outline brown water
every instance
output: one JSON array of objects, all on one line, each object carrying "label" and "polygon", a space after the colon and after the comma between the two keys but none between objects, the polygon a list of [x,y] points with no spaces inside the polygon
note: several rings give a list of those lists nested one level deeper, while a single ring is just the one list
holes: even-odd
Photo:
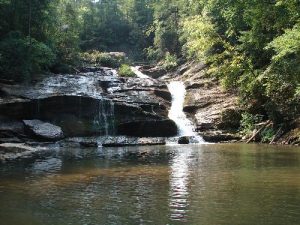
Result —
[{"label": "brown water", "polygon": [[247,145],[202,145],[200,146],[174,146],[95,149],[90,150],[78,149],[65,149],[34,161],[0,166],[0,225],[111,225],[116,224],[125,225],[145,224],[164,225],[168,224],[215,225],[300,225],[300,148]]}]

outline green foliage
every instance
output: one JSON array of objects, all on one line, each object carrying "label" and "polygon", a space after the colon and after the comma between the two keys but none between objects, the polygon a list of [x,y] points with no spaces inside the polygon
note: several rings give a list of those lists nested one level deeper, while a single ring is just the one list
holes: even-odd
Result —
[{"label": "green foliage", "polygon": [[108,54],[105,53],[101,53],[96,62],[100,64],[102,66],[111,67],[115,68],[119,66],[120,64],[117,59],[114,58]]},{"label": "green foliage", "polygon": [[182,46],[183,55],[189,59],[197,59],[205,62],[208,66],[207,73],[219,78],[224,88],[238,93],[245,108],[255,114],[260,113],[277,123],[291,120],[297,117],[300,111],[298,90],[300,78],[300,43],[299,14],[300,6],[299,1],[276,1],[272,2],[255,0],[234,1],[228,0],[199,0],[199,11],[195,13],[187,10],[187,13],[180,17],[180,38]]},{"label": "green foliage", "polygon": [[54,62],[55,56],[51,49],[44,44],[33,39],[26,38],[22,37],[19,33],[10,33],[0,44],[0,50],[1,54],[0,63],[1,64],[0,71],[1,77],[7,79],[11,79],[17,81],[30,81],[33,77],[33,76],[43,71],[48,69]]},{"label": "green foliage", "polygon": [[161,54],[162,54],[159,49],[153,47],[149,47],[145,49],[144,49],[146,56],[147,54],[147,59],[151,61],[154,61],[161,58],[162,57]]},{"label": "green foliage", "polygon": [[277,62],[288,57],[293,55],[296,56],[300,51],[300,24],[296,24],[292,29],[287,29],[283,35],[279,36],[267,45],[266,49],[274,49],[276,53],[272,58],[273,62]]},{"label": "green foliage", "polygon": [[126,62],[127,60],[124,54],[120,53],[105,53],[94,50],[95,51],[85,52],[81,54],[81,58],[85,63],[92,64],[98,66],[110,67],[115,68],[119,67],[121,64]]},{"label": "green foliage", "polygon": [[275,134],[275,132],[273,128],[269,127],[264,129],[263,130],[260,134],[261,138],[261,141],[264,143],[270,143],[272,141],[273,137]]},{"label": "green foliage", "polygon": [[171,55],[180,55],[181,50],[181,46],[179,40],[179,25],[180,19],[179,8],[178,4],[179,2],[171,0],[167,0],[163,1],[157,1],[153,4],[154,8],[153,23],[152,27],[148,31],[148,35],[154,35],[153,45],[154,51],[157,57],[157,59],[162,59],[168,51]]},{"label": "green foliage", "polygon": [[143,49],[149,47],[152,43],[152,36],[148,37],[146,34],[146,30],[152,25],[153,19],[153,12],[152,3],[155,0],[119,0],[109,1],[105,0],[101,1],[90,1],[86,4],[84,4],[84,11],[82,15],[83,21],[83,28],[80,32],[80,46],[82,50],[86,51],[95,49],[101,51],[125,51],[135,56],[141,56],[135,52],[139,52],[143,53]]},{"label": "green foliage", "polygon": [[240,111],[235,109],[226,109],[222,111],[221,116],[221,120],[218,126],[218,128],[223,129],[233,129],[231,130],[237,129],[240,127],[240,123],[242,116]]},{"label": "green foliage", "polygon": [[182,25],[181,34],[182,32],[181,39],[184,42],[183,49],[184,54],[189,58],[193,58],[195,57],[199,60],[206,60],[211,53],[213,47],[217,45],[221,40],[215,30],[214,26],[211,22],[208,17],[201,16],[200,14],[196,16],[192,16],[187,18],[183,20]]},{"label": "green foliage", "polygon": [[164,60],[162,62],[162,67],[166,70],[171,70],[175,68],[178,64],[176,55],[171,55],[168,51],[165,55]]},{"label": "green foliage", "polygon": [[[89,0],[30,0],[18,1],[0,0],[0,71],[2,77],[8,77],[19,80],[25,80],[33,74],[39,73],[49,68],[56,72],[67,72],[78,65],[81,58],[89,63],[105,66],[116,67],[129,63],[109,54],[101,52],[118,51],[124,51],[137,58],[143,58],[146,54],[150,60],[161,61],[165,69],[170,70],[177,66],[179,59],[183,57],[189,60],[199,60],[206,63],[208,75],[217,77],[225,88],[239,94],[242,106],[253,114],[260,114],[276,123],[292,120],[299,115],[300,83],[300,3],[296,0],[285,1],[281,0],[268,1],[254,0],[137,0],[103,0],[99,1]],[[12,31],[20,33],[20,37],[7,36]],[[89,53],[79,54],[80,51],[88,51]]]},{"label": "green foliage", "polygon": [[120,68],[119,69],[118,74],[123,77],[134,77],[135,75],[135,74],[132,70],[130,66],[126,64],[122,64]]},{"label": "green foliage", "polygon": [[240,128],[242,133],[244,134],[248,134],[252,133],[252,132],[255,128],[255,124],[256,124],[262,121],[262,117],[259,115],[254,115],[247,112],[246,112],[242,114],[241,124],[241,128]]}]

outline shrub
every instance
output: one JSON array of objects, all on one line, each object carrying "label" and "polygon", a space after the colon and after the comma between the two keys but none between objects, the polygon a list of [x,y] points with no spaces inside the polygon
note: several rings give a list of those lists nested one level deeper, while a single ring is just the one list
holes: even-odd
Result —
[{"label": "shrub", "polygon": [[132,70],[130,66],[126,64],[122,64],[119,70],[119,75],[125,77],[134,77],[135,75],[135,74]]},{"label": "shrub", "polygon": [[165,70],[169,70],[173,69],[178,65],[177,58],[175,55],[172,55],[168,52],[167,52],[164,59],[162,63],[162,65]]},{"label": "shrub", "polygon": [[42,71],[46,70],[53,64],[55,59],[55,55],[50,48],[46,45],[33,39],[30,39],[26,37],[22,37],[18,32],[11,32],[7,37],[0,42],[0,50],[1,54],[0,61],[0,76],[5,79],[11,79],[17,81],[30,81],[32,78],[32,76],[42,72]]},{"label": "shrub", "polygon": [[261,141],[265,143],[268,143],[272,141],[273,137],[275,134],[274,129],[270,127],[266,128],[260,133],[261,137]]},{"label": "shrub", "polygon": [[256,124],[262,121],[262,116],[258,115],[253,115],[246,112],[242,114],[241,125],[241,131],[243,134],[247,134],[252,133],[252,132],[255,128],[255,124]]},{"label": "shrub", "polygon": [[149,47],[144,50],[144,51],[147,56],[148,60],[152,61],[156,61],[156,60],[161,58],[162,56],[161,57],[161,52],[160,50],[153,47]]},{"label": "shrub", "polygon": [[94,51],[82,53],[81,56],[82,60],[87,63],[96,65],[100,65],[100,66],[116,68],[120,66],[122,63],[126,62],[126,59],[125,54],[119,53],[104,53],[94,50]]},{"label": "shrub", "polygon": [[221,117],[221,122],[218,126],[218,128],[223,129],[237,129],[240,127],[240,123],[242,116],[241,118],[241,113],[239,110],[235,109],[227,109],[223,111],[222,110]]}]

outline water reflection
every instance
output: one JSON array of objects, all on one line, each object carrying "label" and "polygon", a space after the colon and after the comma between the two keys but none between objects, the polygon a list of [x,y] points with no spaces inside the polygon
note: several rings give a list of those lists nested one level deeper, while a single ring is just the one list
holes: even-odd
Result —
[{"label": "water reflection", "polygon": [[193,158],[191,157],[193,153],[192,149],[179,149],[177,153],[172,160],[170,165],[171,169],[170,176],[170,194],[169,192],[170,197],[169,201],[170,215],[171,219],[174,220],[186,221],[188,205],[189,205],[188,199],[189,195],[189,185],[190,167],[192,163]]},{"label": "water reflection", "polygon": [[52,157],[37,160],[28,164],[5,165],[0,168],[0,225],[78,225],[87,224],[108,225],[112,224],[133,225],[147,224],[156,225],[165,224],[179,225],[183,224],[196,225],[230,225],[234,224],[245,225],[300,225],[300,178],[300,154],[299,149],[278,149],[273,147],[232,145],[208,145],[192,146],[162,146],[102,149],[66,149]]},{"label": "water reflection", "polygon": [[33,162],[32,171],[37,174],[47,172],[53,173],[58,171],[61,170],[62,164],[62,160],[57,158],[48,158],[50,159],[41,160],[37,160],[34,164]]}]

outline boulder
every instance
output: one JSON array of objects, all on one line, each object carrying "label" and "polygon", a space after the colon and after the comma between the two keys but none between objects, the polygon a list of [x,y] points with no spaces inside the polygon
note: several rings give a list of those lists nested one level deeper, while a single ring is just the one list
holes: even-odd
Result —
[{"label": "boulder", "polygon": [[184,136],[182,138],[181,136],[178,140],[178,144],[189,144],[190,142],[190,137]]},{"label": "boulder", "polygon": [[26,129],[29,134],[34,136],[42,140],[49,140],[54,141],[59,140],[64,138],[64,136],[63,132],[61,128],[55,125],[38,120],[23,120],[24,124]]}]

